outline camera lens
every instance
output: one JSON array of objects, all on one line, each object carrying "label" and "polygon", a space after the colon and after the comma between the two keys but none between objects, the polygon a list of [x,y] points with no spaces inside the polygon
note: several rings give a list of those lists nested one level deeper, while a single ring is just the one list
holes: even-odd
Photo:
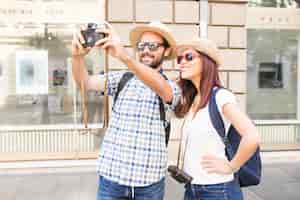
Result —
[{"label": "camera lens", "polygon": [[95,23],[88,23],[88,29],[96,29],[97,28],[97,24]]},{"label": "camera lens", "polygon": [[94,40],[93,37],[89,36],[87,37],[87,41],[85,41],[89,44],[92,44]]}]

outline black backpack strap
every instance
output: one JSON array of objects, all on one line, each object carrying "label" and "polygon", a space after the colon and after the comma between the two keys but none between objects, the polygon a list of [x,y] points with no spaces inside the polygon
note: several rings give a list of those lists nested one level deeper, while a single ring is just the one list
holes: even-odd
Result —
[{"label": "black backpack strap", "polygon": [[[158,96],[159,100],[160,117],[160,119],[163,123],[165,130],[165,141],[166,145],[168,145],[170,134],[170,122],[166,120],[166,115],[164,103],[160,96]],[[162,72],[161,74],[167,81],[168,79]]]},{"label": "black backpack strap", "polygon": [[213,125],[213,126],[218,133],[219,135],[222,139],[225,145],[227,146],[226,132],[223,120],[217,106],[216,99],[216,95],[219,90],[224,88],[217,87],[212,90],[211,95],[209,102],[209,113],[211,121]]},{"label": "black backpack strap", "polygon": [[[216,95],[219,90],[223,89],[225,88],[219,87],[213,89],[209,103],[209,113],[211,121],[213,125],[213,126],[221,138],[225,146],[226,150],[226,154],[230,161],[233,158],[234,154],[232,146],[228,138],[228,135],[226,135],[226,131],[223,120],[217,106],[216,99]],[[229,130],[232,128],[234,127],[230,127]]]},{"label": "black backpack strap", "polygon": [[121,78],[118,84],[117,90],[115,95],[114,97],[113,108],[115,104],[120,92],[124,87],[128,81],[132,78],[134,74],[131,72],[125,72]]},{"label": "black backpack strap", "polygon": [[[164,103],[160,96],[158,96],[159,100],[160,115],[160,119],[164,122],[166,121],[166,115],[165,110]],[[162,77],[163,76],[167,81],[168,79],[165,75],[161,73]]]}]

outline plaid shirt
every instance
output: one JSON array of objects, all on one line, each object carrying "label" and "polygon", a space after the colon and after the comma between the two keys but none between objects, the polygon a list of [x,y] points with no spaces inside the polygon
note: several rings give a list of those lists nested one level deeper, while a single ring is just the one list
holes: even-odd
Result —
[{"label": "plaid shirt", "polygon": [[[159,181],[165,176],[167,165],[167,149],[165,143],[165,132],[163,124],[160,119],[159,100],[156,93],[148,87],[135,76],[128,81],[120,93],[112,111],[109,125],[103,140],[100,150],[98,161],[98,171],[99,175],[103,176],[122,185],[131,186],[147,186]],[[114,96],[117,90],[118,84],[124,72],[113,72],[108,74],[107,88],[108,94]],[[171,104],[165,104],[166,111],[174,108],[181,96],[181,91],[179,87],[174,81],[168,80],[173,90],[173,100]]]}]

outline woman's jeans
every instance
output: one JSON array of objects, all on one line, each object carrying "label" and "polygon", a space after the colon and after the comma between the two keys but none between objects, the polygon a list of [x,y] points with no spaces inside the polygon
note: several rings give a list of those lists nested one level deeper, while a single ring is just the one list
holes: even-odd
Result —
[{"label": "woman's jeans", "polygon": [[230,181],[232,182],[228,182],[219,184],[208,185],[204,185],[186,184],[185,189],[184,200],[243,200],[243,195],[239,185],[238,185],[236,181]]},{"label": "woman's jeans", "polygon": [[158,182],[148,186],[142,187],[133,187],[121,185],[115,182],[109,180],[101,176],[99,178],[99,184],[98,189],[97,200],[163,200],[164,195],[165,183],[165,178],[164,178]]}]

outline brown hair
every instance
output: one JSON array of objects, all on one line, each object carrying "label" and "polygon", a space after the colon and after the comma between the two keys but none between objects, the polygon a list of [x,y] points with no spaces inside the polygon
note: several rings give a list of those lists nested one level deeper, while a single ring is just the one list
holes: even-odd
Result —
[{"label": "brown hair", "polygon": [[[201,101],[199,105],[196,110],[198,113],[199,109],[204,108],[207,104],[209,100],[213,87],[218,86],[218,87],[222,87],[219,76],[218,71],[218,65],[211,58],[206,55],[201,53],[202,52],[199,52],[202,63],[202,69],[203,67],[200,83],[200,89],[201,93],[200,96]],[[182,90],[182,98],[180,102],[175,108],[175,114],[176,116],[181,118],[185,116],[185,115],[189,110],[190,109],[195,97],[197,94],[197,90],[196,88],[190,80],[185,80],[180,77],[179,81],[178,83]]]}]

